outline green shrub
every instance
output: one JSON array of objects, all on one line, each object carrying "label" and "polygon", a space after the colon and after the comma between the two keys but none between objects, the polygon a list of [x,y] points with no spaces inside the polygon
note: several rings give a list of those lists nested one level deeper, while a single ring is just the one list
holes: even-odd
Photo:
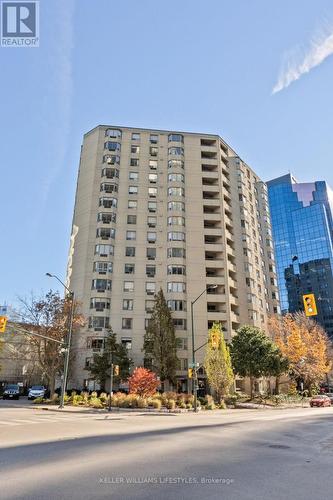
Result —
[{"label": "green shrub", "polygon": [[176,401],[173,399],[169,399],[167,402],[166,407],[171,410],[174,410],[176,406]]},{"label": "green shrub", "polygon": [[45,400],[44,401],[43,397],[38,397],[33,400],[33,404],[40,404],[44,402]]},{"label": "green shrub", "polygon": [[161,400],[159,399],[152,399],[151,402],[152,407],[156,409],[160,409],[162,405]]},{"label": "green shrub", "polygon": [[148,404],[146,398],[140,397],[138,397],[136,403],[138,408],[147,408],[148,406]]},{"label": "green shrub", "polygon": [[205,407],[206,410],[213,410],[217,407],[216,406],[214,402],[210,403],[208,403]]},{"label": "green shrub", "polygon": [[103,408],[103,405],[101,401],[98,397],[91,397],[89,403],[90,406],[94,408]]},{"label": "green shrub", "polygon": [[88,405],[89,397],[89,393],[86,391],[82,391],[80,395],[81,395],[82,399],[82,403]]},{"label": "green shrub", "polygon": [[228,396],[230,397],[225,398],[225,403],[228,405],[226,406],[231,406],[235,407],[236,405],[236,403],[238,399],[237,395],[233,394],[235,395]]},{"label": "green shrub", "polygon": [[192,403],[188,402],[190,403],[186,403],[186,408],[190,410],[194,408],[193,407]]},{"label": "green shrub", "polygon": [[82,402],[82,396],[77,394],[76,394],[71,397],[72,399],[72,404],[75,406],[77,406],[81,404]]},{"label": "green shrub", "polygon": [[223,401],[222,400],[218,406],[219,409],[226,409],[227,407],[225,402]]}]

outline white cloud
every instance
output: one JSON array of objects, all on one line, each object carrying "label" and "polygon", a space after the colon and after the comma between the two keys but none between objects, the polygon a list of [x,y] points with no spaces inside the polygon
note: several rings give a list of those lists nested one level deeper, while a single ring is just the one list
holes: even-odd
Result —
[{"label": "white cloud", "polygon": [[328,29],[324,33],[322,33],[311,41],[310,46],[306,51],[298,49],[293,50],[286,58],[286,61],[281,71],[277,82],[272,91],[273,94],[279,92],[285,88],[315,67],[319,65],[328,57],[333,54],[333,28]]}]

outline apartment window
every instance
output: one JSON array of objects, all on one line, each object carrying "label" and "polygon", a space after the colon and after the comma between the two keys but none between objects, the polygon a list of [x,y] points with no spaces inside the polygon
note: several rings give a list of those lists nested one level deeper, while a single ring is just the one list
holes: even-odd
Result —
[{"label": "apartment window", "polygon": [[128,203],[128,208],[131,209],[136,209],[137,207],[137,201],[135,200],[129,200]]},{"label": "apartment window", "polygon": [[146,275],[147,277],[151,277],[151,278],[155,277],[156,271],[156,266],[154,265],[146,265]]},{"label": "apartment window", "polygon": [[154,295],[156,290],[156,283],[154,282],[146,282],[146,293],[149,295]]},{"label": "apartment window", "polygon": [[156,157],[158,154],[158,147],[152,146],[149,148],[149,152],[151,156]]},{"label": "apartment window", "polygon": [[186,270],[185,266],[179,265],[168,265],[167,268],[167,274],[172,275],[184,275],[186,274]]},{"label": "apartment window", "polygon": [[154,300],[146,300],[145,303],[145,310],[147,313],[151,313],[152,312],[154,308],[155,302]]},{"label": "apartment window", "polygon": [[154,198],[158,197],[157,196],[157,188],[155,187],[149,187],[148,189],[148,193],[149,197]]},{"label": "apartment window", "polygon": [[137,216],[135,215],[127,215],[127,224],[136,224],[137,222]]},{"label": "apartment window", "polygon": [[92,284],[91,288],[98,291],[102,291],[111,290],[112,285],[112,281],[111,280],[103,279],[94,279],[93,281],[92,279]]},{"label": "apartment window", "polygon": [[124,273],[127,274],[134,274],[135,270],[135,265],[131,263],[126,263],[124,266]]},{"label": "apartment window", "polygon": [[180,187],[169,187],[168,190],[168,195],[171,196],[185,196],[185,192],[184,188]]},{"label": "apartment window", "polygon": [[93,339],[87,339],[87,347],[89,348],[96,349],[100,349],[104,348],[104,338],[97,338]]},{"label": "apartment window", "polygon": [[186,330],[187,326],[187,322],[186,319],[174,318],[173,319],[173,323],[175,330]]},{"label": "apartment window", "polygon": [[134,282],[132,281],[124,281],[123,286],[123,291],[126,292],[133,292],[134,290]]},{"label": "apartment window", "polygon": [[153,144],[157,144],[158,142],[158,135],[154,134],[150,134],[150,143]]},{"label": "apartment window", "polygon": [[106,197],[100,197],[99,200],[99,206],[103,206],[105,208],[116,208],[117,206],[117,200],[116,198]]},{"label": "apartment window", "polygon": [[177,349],[182,350],[187,350],[188,348],[188,339],[186,338],[178,338],[176,339]]},{"label": "apartment window", "polygon": [[138,181],[139,174],[136,172],[129,172],[129,179],[133,181]]},{"label": "apartment window", "polygon": [[130,161],[130,166],[137,167],[139,166],[139,159],[137,158],[131,158]]},{"label": "apartment window", "polygon": [[125,310],[133,310],[133,299],[123,299],[123,305],[122,309]]},{"label": "apartment window", "polygon": [[136,240],[136,231],[126,231],[126,240]]},{"label": "apartment window", "polygon": [[156,227],[157,221],[157,217],[155,216],[148,216],[147,218],[147,222],[148,226],[152,228],[155,227]]},{"label": "apartment window", "polygon": [[167,291],[170,293],[184,293],[186,290],[186,284],[182,282],[168,282],[167,285]]},{"label": "apartment window", "polygon": [[183,135],[179,134],[169,134],[168,139],[169,142],[179,142],[183,143]]},{"label": "apartment window", "polygon": [[106,224],[108,224],[112,222],[115,223],[116,221],[116,214],[114,213],[107,213],[100,212],[97,216],[97,221]]},{"label": "apartment window", "polygon": [[180,168],[184,169],[184,161],[179,159],[173,159],[168,161],[168,168]]},{"label": "apartment window", "polygon": [[181,182],[183,183],[185,179],[183,174],[175,173],[172,173],[168,174],[168,182]]},{"label": "apartment window", "polygon": [[115,139],[121,138],[122,137],[122,133],[121,130],[117,129],[107,129],[105,132],[105,136],[108,137]]},{"label": "apartment window", "polygon": [[100,187],[100,191],[102,192],[109,193],[118,192],[118,185],[116,184],[105,183],[101,183]]},{"label": "apartment window", "polygon": [[114,168],[103,168],[102,170],[101,177],[105,177],[109,179],[119,178],[119,170]]},{"label": "apartment window", "polygon": [[134,145],[132,145],[131,148],[131,154],[139,154],[140,150],[140,146]]},{"label": "apartment window", "polygon": [[101,329],[104,328],[109,328],[109,317],[95,316],[91,317],[89,317],[89,324],[88,322],[89,328]]},{"label": "apartment window", "polygon": [[168,240],[171,241],[185,241],[185,233],[181,232],[168,232]]},{"label": "apartment window", "polygon": [[111,301],[112,300],[105,298],[101,298],[97,297],[95,298],[91,298],[90,301],[90,309],[96,309],[96,311],[102,311],[105,309],[110,309]]},{"label": "apartment window", "polygon": [[186,250],[183,248],[168,248],[167,252],[167,256],[170,258],[185,258],[186,256]]},{"label": "apartment window", "polygon": [[157,160],[149,160],[149,168],[152,170],[156,170],[158,165],[158,164]]},{"label": "apartment window", "polygon": [[115,237],[115,229],[111,228],[107,228],[101,227],[103,228],[97,228],[96,233],[96,237],[100,237],[102,239],[114,239]]},{"label": "apartment window", "polygon": [[148,211],[152,213],[155,213],[157,210],[157,203],[155,202],[149,201],[148,204]]},{"label": "apartment window", "polygon": [[104,155],[103,158],[103,163],[105,163],[113,165],[119,165],[120,163],[120,156],[116,155]]},{"label": "apartment window", "polygon": [[184,149],[181,147],[170,147],[172,148],[168,148],[168,153],[169,155],[178,156],[183,156],[184,154]]},{"label": "apartment window", "polygon": [[168,308],[172,311],[186,311],[186,301],[180,300],[168,300],[167,302]]},{"label": "apartment window", "polygon": [[98,255],[102,257],[107,257],[114,254],[114,247],[113,245],[97,244],[99,245],[95,245],[95,255]]},{"label": "apartment window", "polygon": [[186,358],[179,358],[178,361],[177,365],[177,369],[181,371],[186,371],[188,368],[188,359]]},{"label": "apartment window", "polygon": [[111,262],[102,262],[98,261],[93,263],[93,270],[94,272],[98,272],[99,274],[103,274],[112,273],[113,271],[113,263]]},{"label": "apartment window", "polygon": [[132,133],[132,137],[131,135],[132,140],[137,141],[141,140],[140,139],[140,133]]},{"label": "apartment window", "polygon": [[105,149],[109,150],[110,151],[120,151],[121,149],[121,147],[120,143],[116,142],[106,141],[104,145]]},{"label": "apartment window", "polygon": [[146,251],[146,256],[148,260],[155,260],[156,256],[156,248],[147,248]]},{"label": "apartment window", "polygon": [[155,183],[157,182],[157,178],[158,178],[157,174],[153,173],[151,173],[148,175],[148,179],[150,183]]},{"label": "apartment window", "polygon": [[171,211],[185,211],[185,204],[186,203],[182,202],[170,201],[172,202],[168,202],[168,210]]},{"label": "apartment window", "polygon": [[135,257],[135,247],[126,247],[125,252],[125,256],[130,257]]},{"label": "apartment window", "polygon": [[157,233],[155,232],[147,232],[147,241],[150,243],[155,243],[157,238]]},{"label": "apartment window", "polygon": [[128,193],[132,195],[134,194],[138,194],[138,187],[136,186],[129,186],[128,191]]},{"label": "apartment window", "polygon": [[168,217],[168,225],[185,226],[185,218],[180,216],[170,216],[172,217]]},{"label": "apartment window", "polygon": [[133,319],[131,318],[122,318],[122,329],[132,329],[132,327]]}]

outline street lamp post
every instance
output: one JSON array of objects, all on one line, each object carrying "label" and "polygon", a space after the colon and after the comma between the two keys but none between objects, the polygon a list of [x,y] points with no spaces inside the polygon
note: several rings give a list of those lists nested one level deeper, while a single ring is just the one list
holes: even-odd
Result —
[{"label": "street lamp post", "polygon": [[197,377],[196,362],[195,355],[196,351],[195,346],[194,323],[194,321],[193,306],[204,293],[207,293],[208,290],[217,288],[217,285],[213,285],[206,287],[199,295],[195,300],[191,301],[191,322],[192,344],[192,365],[193,369],[192,388],[194,399],[194,412],[197,412],[197,382],[198,384]]},{"label": "street lamp post", "polygon": [[51,273],[46,273],[47,276],[53,278],[57,279],[60,284],[66,289],[71,300],[71,304],[69,316],[69,324],[67,338],[65,344],[65,353],[64,370],[62,383],[59,409],[64,409],[64,400],[66,392],[69,365],[70,351],[71,346],[72,332],[74,312],[74,292],[67,287],[58,277],[58,276],[50,274]]}]

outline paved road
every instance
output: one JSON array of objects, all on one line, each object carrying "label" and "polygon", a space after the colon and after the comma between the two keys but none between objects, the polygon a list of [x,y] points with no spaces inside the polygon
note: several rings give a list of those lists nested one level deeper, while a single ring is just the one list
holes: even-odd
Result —
[{"label": "paved road", "polygon": [[173,415],[131,414],[123,413],[108,415],[100,413],[60,413],[15,406],[16,402],[6,407],[0,401],[0,499],[48,500],[87,499],[182,499],[273,500],[313,500],[331,498],[333,461],[333,408],[280,410],[239,410]]}]

